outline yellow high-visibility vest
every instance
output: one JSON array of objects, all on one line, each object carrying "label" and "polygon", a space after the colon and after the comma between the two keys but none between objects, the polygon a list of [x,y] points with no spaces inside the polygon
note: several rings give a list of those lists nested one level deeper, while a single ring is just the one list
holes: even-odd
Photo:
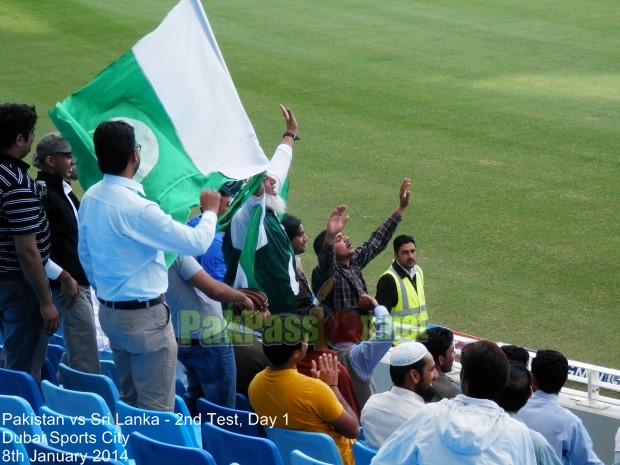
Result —
[{"label": "yellow high-visibility vest", "polygon": [[419,334],[427,329],[428,325],[428,315],[425,304],[424,283],[422,270],[416,264],[416,280],[417,292],[409,278],[402,279],[392,266],[383,275],[390,275],[395,281],[398,299],[397,303],[391,310],[391,316],[395,326],[395,339],[415,339]]}]

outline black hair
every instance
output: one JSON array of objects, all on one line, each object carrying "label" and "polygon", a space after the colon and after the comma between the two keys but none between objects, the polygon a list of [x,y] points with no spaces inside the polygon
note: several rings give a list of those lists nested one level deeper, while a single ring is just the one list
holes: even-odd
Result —
[{"label": "black hair", "polygon": [[522,364],[526,368],[529,360],[529,352],[524,348],[519,346],[513,345],[503,345],[501,348],[506,355],[509,361],[514,361]]},{"label": "black hair", "polygon": [[95,152],[98,160],[98,164],[100,171],[104,174],[118,175],[125,170],[129,162],[131,155],[136,148],[136,144],[134,128],[126,122],[118,120],[106,121],[98,125],[93,136]]},{"label": "black hair", "polygon": [[509,380],[507,384],[500,394],[495,400],[497,404],[507,412],[518,412],[527,402],[531,394],[531,375],[528,369],[519,361],[509,360]]},{"label": "black hair", "polygon": [[278,366],[284,365],[289,359],[292,354],[297,350],[301,350],[302,343],[301,341],[293,345],[289,345],[284,343],[267,345],[263,343],[263,351],[268,360],[270,361],[271,365]]},{"label": "black hair", "polygon": [[568,373],[568,362],[565,356],[559,352],[551,350],[538,350],[535,357],[532,361],[532,373],[536,378],[537,384],[537,388],[546,393],[552,394],[556,394],[560,392],[567,379]]},{"label": "black hair", "polygon": [[415,241],[413,237],[409,235],[398,235],[393,241],[393,248],[394,252],[398,252],[398,251],[403,244],[413,243],[415,247]]},{"label": "black hair", "polygon": [[501,392],[507,384],[508,378],[509,364],[505,354],[496,343],[486,340],[482,340],[466,344],[462,350],[460,360],[461,364],[462,390],[465,395],[476,398],[494,400]]},{"label": "black hair", "polygon": [[10,103],[0,104],[0,150],[4,150],[8,149],[15,144],[17,137],[21,134],[27,141],[34,128],[37,120],[37,114],[34,106],[29,106],[24,104]]},{"label": "black hair", "polygon": [[291,240],[299,235],[300,227],[302,223],[300,219],[294,216],[287,214],[282,217],[281,223],[284,228],[289,240]]},{"label": "black hair", "polygon": [[322,232],[318,234],[313,243],[313,248],[317,256],[319,255],[322,248],[324,241],[325,243],[325,239],[327,232],[327,230],[323,230]]},{"label": "black hair", "polygon": [[453,343],[454,339],[452,331],[447,328],[438,326],[429,328],[420,335],[419,342],[423,344],[431,354],[434,360],[438,361],[439,356],[445,356],[447,351]]}]

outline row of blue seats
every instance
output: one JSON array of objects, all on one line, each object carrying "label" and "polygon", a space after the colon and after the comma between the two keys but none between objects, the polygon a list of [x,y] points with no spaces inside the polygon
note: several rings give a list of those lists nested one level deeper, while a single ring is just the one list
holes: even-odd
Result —
[{"label": "row of blue seats", "polygon": [[[49,408],[42,410],[43,400],[34,382],[28,374],[0,369],[0,394],[12,385],[27,385],[26,389],[13,387],[8,390],[25,398],[31,403],[34,412],[53,415],[53,410],[65,415],[104,418],[109,416],[123,423],[125,417],[136,418],[145,415],[152,418],[156,416],[160,419],[157,426],[141,428],[125,427],[124,435],[137,430],[156,440],[181,446],[199,447],[198,439],[205,436],[199,432],[200,420],[182,421],[184,427],[169,429],[161,425],[175,425],[179,418],[189,419],[189,414],[182,399],[177,395],[175,409],[179,416],[163,412],[145,412],[120,402],[118,390],[115,383],[108,376],[80,373],[59,362],[58,370],[67,390],[59,388],[47,381],[43,381],[41,386]],[[341,461],[337,449],[329,436],[323,435],[324,446],[318,447],[317,443],[320,433],[306,433],[276,428],[267,430],[267,437],[277,444],[286,465],[290,463],[290,453],[298,447],[318,459],[323,459],[336,465],[340,465]],[[233,433],[264,439],[265,431],[259,426],[247,420],[247,415],[252,415],[247,398],[238,394],[238,405],[243,405],[243,410],[224,408],[200,398],[198,405],[201,418],[232,418],[236,415],[242,419],[238,424],[222,426]],[[355,454],[359,456],[358,465],[369,462],[375,452],[366,448],[361,443],[356,443]],[[118,455],[119,451],[112,448],[109,453]],[[304,435],[308,436],[304,444]],[[68,390],[74,389],[83,393]],[[101,397],[93,393],[99,393]]]},{"label": "row of blue seats", "polygon": [[[212,455],[201,449],[178,446],[172,445],[151,439],[139,433],[133,432],[128,439],[128,447],[133,453],[135,465],[185,465],[189,463],[193,465],[218,465]],[[18,465],[30,465],[35,463],[43,465],[63,465],[67,463],[75,462],[76,456],[70,452],[66,452],[43,444],[30,443],[25,446],[17,440],[14,433],[1,427],[0,432],[4,437],[8,434],[13,439],[4,441],[0,453],[7,458],[2,462]],[[290,465],[332,465],[328,463],[309,456],[296,448],[290,454]],[[84,465],[122,465],[120,461],[98,457],[80,456],[80,463]],[[281,465],[282,461],[278,451],[272,451],[271,460],[273,465]],[[243,465],[256,463],[254,453],[248,458],[248,462],[231,462],[231,465]],[[360,463],[356,455],[356,465]]]}]

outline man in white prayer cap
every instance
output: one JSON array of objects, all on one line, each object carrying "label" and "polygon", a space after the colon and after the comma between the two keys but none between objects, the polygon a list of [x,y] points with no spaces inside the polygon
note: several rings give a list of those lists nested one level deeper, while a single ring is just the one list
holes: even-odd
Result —
[{"label": "man in white prayer cap", "polygon": [[393,384],[392,388],[388,391],[372,395],[365,405],[361,413],[361,423],[363,427],[366,445],[377,450],[389,436],[435,395],[431,384],[438,376],[433,358],[424,345],[418,342],[405,342],[393,348],[390,353],[390,374]]}]

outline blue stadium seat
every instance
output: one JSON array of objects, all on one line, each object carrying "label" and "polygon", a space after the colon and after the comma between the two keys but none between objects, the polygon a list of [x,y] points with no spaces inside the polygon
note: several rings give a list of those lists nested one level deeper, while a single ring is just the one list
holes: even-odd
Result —
[{"label": "blue stadium seat", "polygon": [[[333,464],[329,464],[326,462],[321,461],[307,455],[298,450],[293,450],[291,454],[290,460],[292,465],[335,465]],[[358,465],[357,463],[354,465]]]},{"label": "blue stadium seat", "polygon": [[115,414],[116,402],[119,398],[119,392],[112,380],[105,375],[85,373],[71,368],[63,363],[58,364],[58,371],[64,387],[71,390],[86,392],[93,392],[101,396],[104,400],[113,414]]},{"label": "blue stadium seat", "polygon": [[2,428],[0,426],[0,436],[2,439],[0,443],[0,462],[4,463],[8,463],[16,465],[30,465],[30,461],[26,450],[23,445],[21,440],[17,438],[14,432],[8,429]]},{"label": "blue stadium seat", "polygon": [[[24,399],[18,396],[4,395],[0,395],[0,411],[3,415],[0,416],[0,427],[11,430],[21,438],[42,442],[46,441],[45,440],[44,434],[40,425],[35,422],[27,422],[21,421],[21,418],[35,419],[36,415],[30,404]],[[4,417],[8,414],[12,416]]]},{"label": "blue stadium seat", "polygon": [[203,398],[197,399],[197,408],[203,422],[210,422],[210,418],[216,419],[221,418],[235,418],[235,414],[239,420],[236,424],[232,422],[226,422],[232,424],[227,424],[217,425],[222,428],[229,431],[240,434],[257,437],[264,437],[265,435],[262,427],[256,423],[256,414],[245,410],[232,409],[215,404]]},{"label": "blue stadium seat", "polygon": [[119,400],[116,404],[117,417],[123,434],[127,436],[134,432],[138,432],[152,439],[174,445],[186,447],[196,447],[196,439],[193,435],[193,429],[188,425],[179,423],[179,416],[171,412],[153,411],[131,406]]},{"label": "blue stadium seat", "polygon": [[237,392],[235,396],[235,406],[236,410],[243,410],[251,412],[253,412],[253,410],[249,402],[249,401],[248,397],[241,393]]},{"label": "blue stadium seat", "polygon": [[43,399],[40,391],[35,381],[30,374],[24,372],[0,368],[0,395],[12,395],[21,397],[29,403],[36,415],[43,404]]},{"label": "blue stadium seat", "polygon": [[123,465],[124,462],[110,458],[99,456],[87,456],[76,461],[78,458],[74,453],[65,451],[48,445],[36,443],[27,443],[26,449],[30,457],[37,458],[30,463],[40,465],[67,465],[67,463],[79,463],[85,465]]},{"label": "blue stadium seat", "polygon": [[265,428],[267,437],[276,445],[281,455],[285,465],[291,465],[290,457],[293,450],[298,450],[309,456],[327,463],[338,465],[342,465],[342,459],[338,449],[333,439],[328,434],[317,432],[307,432],[275,427],[271,428]]},{"label": "blue stadium seat", "polygon": [[203,449],[210,453],[213,457],[218,465],[229,464],[234,462],[243,465],[283,465],[282,458],[276,447],[270,440],[260,437],[249,436],[228,431],[221,428],[208,422],[201,424]]},{"label": "blue stadium seat", "polygon": [[370,465],[372,458],[376,455],[377,451],[368,447],[362,443],[358,441],[353,443],[353,453],[356,465]]},{"label": "blue stadium seat", "polygon": [[70,390],[56,386],[49,382],[44,380],[41,384],[41,388],[46,406],[61,414],[71,416],[84,416],[88,418],[112,418],[112,413],[102,397],[95,393]]},{"label": "blue stadium seat", "polygon": [[185,447],[173,445],[149,438],[137,432],[132,432],[129,437],[128,446],[137,465],[216,465],[215,461],[209,453],[202,449],[190,447]]},{"label": "blue stadium seat", "polygon": [[[112,458],[128,465],[128,455],[124,446],[122,436],[115,426],[111,418],[93,420],[85,415],[75,416],[63,415],[43,405],[40,410],[40,414],[50,418],[55,418],[55,421],[44,422],[41,426],[47,437],[47,444],[75,454],[85,454],[95,457]],[[76,440],[70,440],[73,436]]]},{"label": "blue stadium seat", "polygon": [[121,391],[120,381],[118,375],[114,362],[111,360],[100,360],[99,364],[100,366],[100,374],[104,375],[110,378],[113,382],[119,392]]}]

